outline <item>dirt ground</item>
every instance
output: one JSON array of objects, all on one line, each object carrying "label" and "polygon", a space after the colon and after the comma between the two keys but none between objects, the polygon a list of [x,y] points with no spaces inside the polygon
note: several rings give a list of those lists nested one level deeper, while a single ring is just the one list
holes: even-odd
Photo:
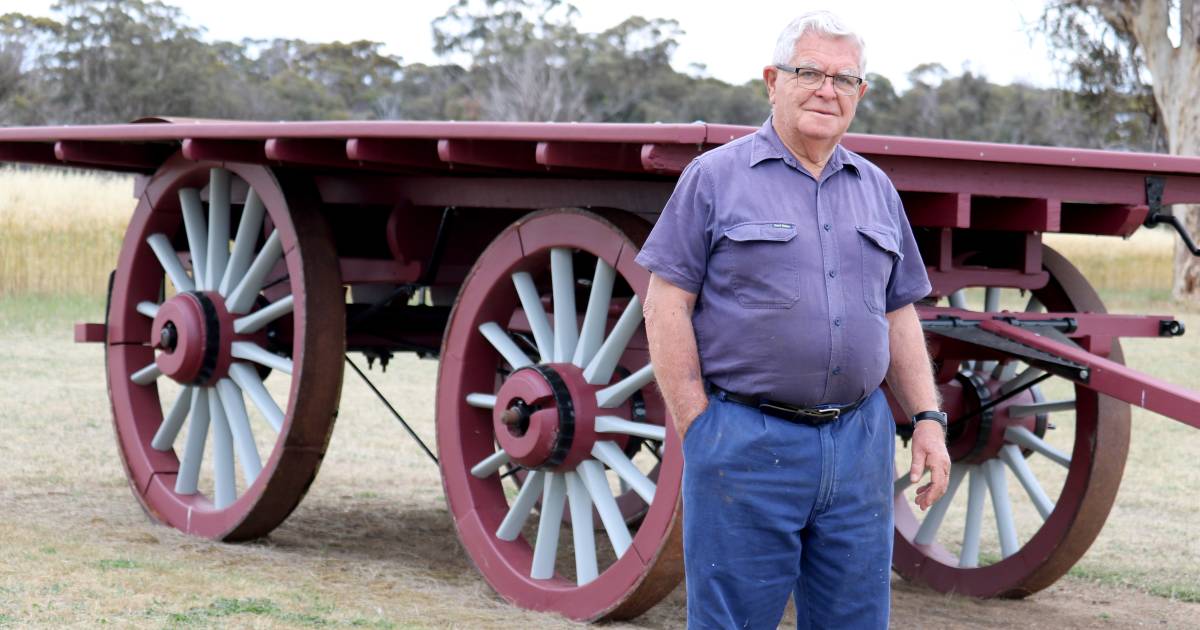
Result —
[{"label": "dirt ground", "polygon": [[[348,377],[338,426],[320,475],[300,508],[266,540],[245,544],[220,544],[194,539],[149,522],[128,489],[115,449],[103,379],[101,348],[69,343],[69,315],[5,311],[9,321],[0,323],[0,506],[0,627],[188,627],[563,628],[580,626],[557,616],[522,611],[500,600],[479,576],[460,547],[445,508],[437,470],[353,376]],[[1086,562],[1090,573],[1128,574],[1133,587],[1070,575],[1046,590],[1022,601],[982,601],[938,594],[894,580],[893,628],[1200,628],[1200,605],[1146,593],[1150,586],[1120,559],[1121,542],[1104,542],[1104,536],[1126,535],[1117,512]],[[385,374],[371,373],[394,403],[428,441],[432,436],[434,362],[401,358]],[[685,596],[681,587],[648,614],[611,628],[684,628]],[[1194,541],[1152,564],[1189,582],[1198,574]],[[1163,522],[1195,522],[1194,487],[1179,489],[1189,502],[1174,516],[1159,512]],[[1165,547],[1151,536],[1149,554]],[[1126,506],[1137,501],[1122,492]],[[1130,455],[1153,459],[1155,453]],[[793,624],[790,612],[782,627]]]}]

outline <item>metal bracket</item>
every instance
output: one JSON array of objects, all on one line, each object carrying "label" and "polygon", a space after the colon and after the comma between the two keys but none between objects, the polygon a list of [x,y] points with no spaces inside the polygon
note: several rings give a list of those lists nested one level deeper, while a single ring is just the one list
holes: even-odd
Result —
[{"label": "metal bracket", "polygon": [[1193,256],[1200,257],[1200,249],[1188,233],[1178,218],[1169,212],[1164,210],[1162,201],[1165,184],[1164,178],[1157,176],[1148,176],[1145,180],[1146,199],[1149,211],[1143,224],[1146,227],[1153,227],[1165,223],[1171,225],[1183,240],[1185,246]]}]

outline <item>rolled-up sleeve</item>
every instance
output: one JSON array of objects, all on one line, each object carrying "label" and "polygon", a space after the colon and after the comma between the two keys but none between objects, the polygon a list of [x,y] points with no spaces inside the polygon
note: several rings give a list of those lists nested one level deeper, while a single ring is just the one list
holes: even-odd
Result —
[{"label": "rolled-up sleeve", "polygon": [[886,291],[886,312],[891,312],[913,303],[929,294],[931,290],[927,272],[900,197],[893,188],[891,195],[891,202],[898,229],[898,239],[901,256],[897,258]]},{"label": "rolled-up sleeve", "polygon": [[698,294],[705,278],[711,242],[713,209],[713,181],[708,175],[701,160],[694,160],[682,173],[671,197],[635,260],[638,264],[674,285],[693,294]]}]

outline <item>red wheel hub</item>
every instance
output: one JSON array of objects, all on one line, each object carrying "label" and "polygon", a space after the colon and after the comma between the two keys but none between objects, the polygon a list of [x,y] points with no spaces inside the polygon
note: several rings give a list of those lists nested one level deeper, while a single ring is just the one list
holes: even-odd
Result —
[{"label": "red wheel hub", "polygon": [[[498,442],[515,462],[526,468],[555,471],[574,470],[580,462],[588,457],[596,441],[595,418],[601,413],[616,415],[628,414],[629,403],[624,403],[621,408],[600,410],[596,404],[596,391],[600,388],[587,383],[580,368],[570,363],[552,363],[518,369],[501,385],[493,413],[493,423]],[[604,439],[615,441],[623,448],[628,441],[628,436],[607,433]]]},{"label": "red wheel hub", "polygon": [[150,340],[161,351],[155,361],[164,375],[180,383],[199,385],[213,385],[227,374],[231,363],[230,344],[234,336],[231,314],[224,308],[224,300],[216,292],[187,292],[176,295],[161,306],[153,321]]},{"label": "red wheel hub", "polygon": [[[1036,417],[1012,417],[1008,411],[1015,406],[1036,402],[1038,398],[1032,389],[1028,389],[979,413],[974,412],[1000,398],[1002,381],[974,372],[966,371],[958,373],[953,380],[942,387],[944,406],[952,421],[949,431],[948,448],[952,461],[975,464],[997,457],[1005,442],[1005,431],[1012,426],[1021,426],[1039,435],[1044,433],[1044,422],[1039,422]],[[965,416],[971,416],[962,422],[952,422]]]}]

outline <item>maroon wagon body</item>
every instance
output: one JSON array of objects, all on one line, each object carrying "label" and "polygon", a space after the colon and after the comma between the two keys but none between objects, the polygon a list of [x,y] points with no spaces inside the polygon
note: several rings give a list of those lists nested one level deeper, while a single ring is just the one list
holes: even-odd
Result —
[{"label": "maroon wagon body", "polygon": [[[0,161],[135,173],[139,205],[118,269],[109,320],[77,328],[79,339],[108,343],[110,384],[126,465],[137,496],[163,522],[209,537],[235,539],[264,534],[290,513],[316,470],[333,422],[301,427],[302,410],[336,407],[337,388],[301,392],[297,375],[283,427],[288,440],[264,466],[272,474],[300,470],[293,481],[262,482],[255,499],[238,499],[227,515],[204,499],[171,498],[178,460],[145,448],[162,412],[156,395],[122,384],[155,354],[148,318],[163,276],[144,240],[162,230],[183,267],[193,265],[175,196],[189,190],[213,205],[207,171],[233,171],[232,190],[222,193],[246,217],[254,192],[267,202],[270,223],[283,233],[285,260],[270,277],[291,283],[297,310],[285,335],[296,370],[341,375],[340,337],[322,337],[308,319],[345,331],[345,347],[379,359],[401,350],[443,355],[438,404],[438,444],[450,508],[468,551],[494,588],[517,604],[587,618],[636,616],[678,583],[678,439],[647,374],[641,407],[623,402],[622,413],[658,419],[657,499],[625,490],[614,505],[637,532],[622,555],[590,582],[539,577],[535,551],[492,534],[510,512],[493,474],[510,461],[492,446],[509,440],[500,411],[491,434],[477,408],[500,405],[514,385],[496,385],[495,369],[471,372],[471,363],[495,364],[498,350],[518,373],[509,342],[532,344],[541,329],[534,313],[563,299],[546,271],[565,252],[585,252],[594,268],[609,267],[620,289],[601,308],[614,336],[626,318],[638,318],[647,278],[631,259],[690,159],[755,129],[728,125],[445,122],[250,122],[152,118],[125,125],[0,129]],[[929,337],[946,406],[958,420],[950,436],[958,483],[1002,493],[1006,465],[1024,486],[1045,522],[1023,545],[1001,530],[1002,558],[983,567],[964,550],[958,558],[934,540],[942,515],[918,519],[905,504],[903,478],[897,481],[896,570],[940,590],[983,596],[1021,596],[1045,587],[1066,572],[1099,532],[1117,490],[1128,442],[1129,402],[1200,428],[1200,396],[1125,368],[1117,337],[1182,335],[1170,316],[1109,315],[1088,283],[1069,262],[1042,244],[1042,234],[1059,232],[1128,237],[1164,204],[1200,203],[1200,158],[851,134],[843,143],[884,169],[899,190],[929,271],[934,292],[917,306]],[[562,357],[548,362],[541,337],[536,341],[555,396],[612,394]],[[1070,469],[1056,504],[1032,486],[1023,459],[1039,453]],[[1076,440],[1071,456],[1046,446],[1047,414],[1067,408],[1076,411]],[[1035,384],[1052,375],[1073,383],[1077,399],[1059,405],[1041,399]],[[555,466],[522,463],[525,483],[545,483],[549,502]],[[644,332],[630,332],[620,361],[648,362]],[[1001,310],[1000,288],[1032,294],[1026,310]],[[305,302],[304,290],[349,285],[352,304],[333,294]],[[230,332],[240,314],[216,309],[212,326]],[[982,311],[963,297],[969,287],[987,287]],[[259,309],[287,294],[263,289]],[[590,441],[605,432],[587,423],[578,430]],[[613,386],[641,378],[635,364]],[[567,524],[586,517],[572,500]],[[567,442],[566,461],[587,458]],[[225,353],[216,365],[223,371],[238,357]],[[121,418],[148,412],[151,425]],[[1031,366],[1019,375],[1005,370],[1018,363]],[[508,342],[482,337],[503,329]],[[598,417],[602,413],[591,403],[579,407]],[[621,448],[637,448],[637,440],[621,439]]]}]

